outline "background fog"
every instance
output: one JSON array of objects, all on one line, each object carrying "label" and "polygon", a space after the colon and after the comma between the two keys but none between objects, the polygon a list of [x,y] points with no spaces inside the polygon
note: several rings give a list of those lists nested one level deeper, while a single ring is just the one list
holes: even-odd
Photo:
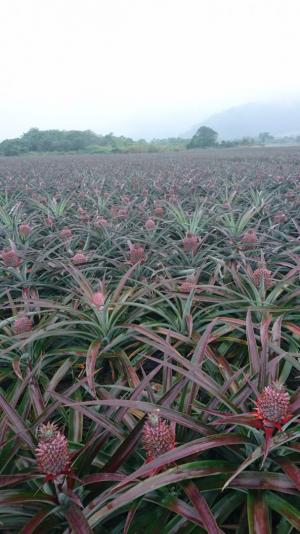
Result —
[{"label": "background fog", "polygon": [[112,132],[137,138],[142,137],[148,138],[182,134],[210,115],[227,108],[249,102],[282,98],[295,100],[300,94],[300,71],[299,66],[300,33],[298,29],[300,17],[300,2],[296,0],[51,0],[1,0],[0,5],[0,139],[18,136],[30,128],[91,129],[98,133]]}]

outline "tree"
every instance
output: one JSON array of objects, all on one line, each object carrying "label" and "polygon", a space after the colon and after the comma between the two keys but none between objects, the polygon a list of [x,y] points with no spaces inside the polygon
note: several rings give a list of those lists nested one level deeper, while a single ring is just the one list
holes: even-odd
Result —
[{"label": "tree", "polygon": [[22,142],[19,138],[15,138],[17,139],[4,140],[4,141],[0,143],[0,155],[9,156],[17,156],[22,154],[26,152],[26,148],[24,146]]},{"label": "tree", "polygon": [[197,131],[190,141],[187,145],[187,148],[203,148],[212,147],[216,145],[218,136],[217,132],[213,130],[213,129],[206,126],[201,126]]},{"label": "tree", "polygon": [[258,140],[260,144],[266,144],[271,143],[274,141],[274,137],[268,132],[261,132],[260,134],[259,132]]}]

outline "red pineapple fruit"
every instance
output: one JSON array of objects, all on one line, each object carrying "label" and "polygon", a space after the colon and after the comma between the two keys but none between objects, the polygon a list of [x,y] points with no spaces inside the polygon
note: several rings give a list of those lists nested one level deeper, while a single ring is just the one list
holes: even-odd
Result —
[{"label": "red pineapple fruit", "polygon": [[195,253],[199,243],[199,238],[195,235],[189,232],[188,232],[186,236],[183,241],[183,246],[184,250],[186,253],[190,252]]},{"label": "red pineapple fruit", "polygon": [[291,418],[291,414],[289,413],[290,405],[290,396],[283,386],[277,383],[265,387],[258,397],[255,403],[256,407],[254,414],[257,421],[256,426],[264,431],[265,437],[265,441],[264,454],[262,464],[263,464],[268,454],[272,436],[274,429],[282,430],[282,424],[286,423]]},{"label": "red pineapple fruit", "polygon": [[71,460],[66,437],[58,430],[56,424],[48,422],[46,425],[42,425],[39,429],[39,438],[38,445],[35,452],[38,468],[40,472],[46,475],[46,479],[50,480],[54,479],[60,475],[69,473],[70,464]]},{"label": "red pineapple fruit", "polygon": [[122,219],[127,219],[128,217],[128,209],[126,208],[119,208],[117,216]]},{"label": "red pineapple fruit", "polygon": [[23,223],[19,225],[19,232],[22,237],[25,237],[29,235],[31,231],[31,227],[27,223]]},{"label": "red pineapple fruit", "polygon": [[1,255],[5,267],[17,267],[20,265],[21,261],[16,251],[12,249],[8,249],[10,250],[4,250]]},{"label": "red pineapple fruit", "polygon": [[156,226],[156,224],[154,220],[150,218],[146,221],[145,226],[145,227],[147,230],[151,230],[155,228]]},{"label": "red pineapple fruit", "polygon": [[147,456],[145,461],[149,462],[161,455],[175,448],[175,435],[170,425],[163,419],[159,417],[159,409],[157,411],[150,413],[144,425],[142,441]]},{"label": "red pineapple fruit", "polygon": [[45,223],[47,224],[45,225],[52,227],[54,223],[54,221],[52,217],[48,216],[46,219]]},{"label": "red pineapple fruit", "polygon": [[112,206],[110,209],[110,211],[113,217],[114,217],[118,216],[119,210],[120,209],[116,206]]},{"label": "red pineapple fruit", "polygon": [[105,302],[105,296],[102,291],[98,291],[94,293],[93,294],[91,298],[91,303],[95,306],[100,310],[102,310]]},{"label": "red pineapple fruit", "polygon": [[256,407],[255,412],[255,416],[262,421],[263,425],[270,426],[270,425],[280,430],[282,424],[288,421],[290,417],[289,414],[290,396],[283,386],[277,383],[265,387],[262,392],[258,397],[255,403]]},{"label": "red pineapple fruit", "polygon": [[96,216],[95,225],[99,227],[103,227],[107,226],[108,222],[104,217],[100,216]]},{"label": "red pineapple fruit", "polygon": [[61,239],[66,240],[70,239],[72,236],[72,230],[70,228],[66,227],[65,227],[60,231],[60,235]]},{"label": "red pineapple fruit", "polygon": [[161,207],[159,206],[154,209],[154,215],[157,217],[163,217],[164,213],[164,209]]},{"label": "red pineapple fruit", "polygon": [[257,243],[257,235],[255,229],[249,229],[249,230],[245,232],[245,233],[242,237],[242,242],[246,245],[242,248],[244,248],[244,250],[255,248],[255,246]]},{"label": "red pineapple fruit", "polygon": [[85,255],[82,250],[78,250],[78,251],[72,258],[72,260],[75,265],[79,265],[84,263],[88,260],[87,259]]},{"label": "red pineapple fruit", "polygon": [[272,284],[272,272],[265,268],[258,268],[253,272],[253,276],[252,276],[255,286],[259,287],[262,279],[263,279],[265,288],[269,288]]},{"label": "red pineapple fruit", "polygon": [[141,263],[145,261],[144,251],[144,247],[143,246],[138,244],[133,244],[135,245],[130,246],[129,258],[129,262],[133,265],[137,263],[141,262]]},{"label": "red pineapple fruit", "polygon": [[83,222],[87,222],[89,220],[89,216],[87,212],[83,208],[79,207],[78,209],[78,213],[80,218]]},{"label": "red pineapple fruit", "polygon": [[16,335],[22,334],[28,332],[32,330],[33,323],[31,318],[25,315],[21,316],[14,321],[13,326],[14,331]]}]

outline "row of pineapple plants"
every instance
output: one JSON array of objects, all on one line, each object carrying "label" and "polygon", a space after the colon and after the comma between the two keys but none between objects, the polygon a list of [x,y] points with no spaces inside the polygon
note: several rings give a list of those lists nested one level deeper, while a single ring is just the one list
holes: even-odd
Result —
[{"label": "row of pineapple plants", "polygon": [[158,532],[292,533],[300,530],[299,379],[299,196],[297,156],[279,152],[276,158],[229,157],[213,159],[195,154],[177,156],[74,159],[16,160],[2,162],[0,291],[1,309],[0,436],[0,525],[4,532]]}]

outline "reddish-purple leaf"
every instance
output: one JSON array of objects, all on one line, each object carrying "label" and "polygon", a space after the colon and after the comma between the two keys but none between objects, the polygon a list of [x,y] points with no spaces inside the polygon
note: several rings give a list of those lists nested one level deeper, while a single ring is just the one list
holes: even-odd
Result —
[{"label": "reddish-purple leaf", "polygon": [[254,329],[251,316],[251,310],[249,309],[247,313],[246,322],[246,331],[248,343],[248,347],[250,363],[252,372],[252,374],[255,374],[259,372],[260,361],[254,332]]},{"label": "reddish-purple leaf", "polygon": [[137,373],[135,369],[132,365],[126,364],[126,370],[128,378],[129,385],[134,388],[136,388],[139,386],[140,382],[140,380]]},{"label": "reddish-purple leaf", "polygon": [[[216,397],[227,406],[235,410],[237,410],[232,403],[225,397],[220,394],[220,387],[215,381],[210,378],[208,374],[202,371],[201,369],[194,365],[186,359],[185,360],[184,366],[188,368],[188,370],[186,370],[182,367],[174,365],[167,361],[161,361],[156,358],[148,356],[149,360],[151,360],[164,366],[168,367],[177,373],[187,378],[196,384],[197,384],[211,395]],[[137,336],[137,339],[145,343],[145,339]],[[157,349],[163,351],[163,348],[157,344]],[[156,346],[153,342],[151,344]]]},{"label": "reddish-purple leaf", "polygon": [[67,508],[63,510],[65,518],[67,519],[71,531],[77,534],[92,534],[92,531],[85,516],[78,506],[73,504]]},{"label": "reddish-purple leaf", "polygon": [[[42,415],[36,420],[32,426],[32,430],[36,429],[37,428],[42,424],[50,419],[51,416],[57,409],[62,403],[60,400],[58,400],[47,406],[44,411]],[[79,388],[85,385],[87,381],[87,377],[83,377],[83,378],[72,384],[72,386],[65,391],[65,395],[70,395],[70,396],[76,392]],[[52,392],[50,389],[48,393],[50,397]]]},{"label": "reddish-purple leaf", "polygon": [[193,318],[192,314],[188,314],[185,318],[188,332],[190,338],[192,336],[193,328]]},{"label": "reddish-purple leaf", "polygon": [[[92,406],[92,405],[101,406],[111,406],[117,408],[124,407],[141,410],[147,413],[151,412],[157,409],[158,405],[146,402],[134,400],[116,399],[111,399],[109,400],[89,401],[83,402],[65,401],[65,405],[72,406],[76,409],[87,405]],[[185,416],[178,412],[170,409],[163,406],[159,406],[160,414],[161,416],[185,427],[190,428],[200,433],[207,435],[211,433],[208,427],[197,422],[191,417]]]},{"label": "reddish-purple leaf", "polygon": [[269,313],[267,316],[262,319],[261,324],[260,332],[261,342],[261,356],[260,360],[259,379],[259,390],[261,391],[267,384],[267,372],[268,356],[269,348],[268,344],[269,338],[269,328],[272,321],[272,317]]},{"label": "reddish-purple leaf", "polygon": [[99,340],[94,340],[89,347],[86,358],[86,374],[89,387],[94,397],[96,397],[94,378],[96,362],[99,351],[101,345],[101,341]]},{"label": "reddish-purple leaf", "polygon": [[134,430],[131,432],[114,453],[111,457],[106,465],[102,469],[103,472],[112,472],[112,473],[118,469],[128,457],[132,454],[140,439],[143,428],[144,420],[141,420],[136,426]]},{"label": "reddish-purple leaf", "polygon": [[232,424],[241,425],[247,425],[252,427],[255,426],[254,423],[255,420],[253,415],[251,413],[247,414],[240,415],[222,414],[221,412],[218,413],[219,417],[220,418],[216,420],[211,422],[212,425]]},{"label": "reddish-purple leaf", "polygon": [[184,486],[184,490],[186,494],[193,504],[199,515],[201,519],[204,526],[209,534],[220,534],[224,532],[219,528],[213,515],[205,499],[198,489],[194,482],[190,481]]},{"label": "reddish-purple leaf", "polygon": [[293,482],[299,491],[300,491],[300,469],[292,462],[287,458],[282,457],[284,458],[277,459],[277,461],[283,470],[286,474]]},{"label": "reddish-purple leaf", "polygon": [[129,530],[130,527],[137,511],[140,505],[140,504],[139,500],[138,502],[134,502],[130,508],[127,515],[124,527],[123,534],[128,534]]},{"label": "reddish-purple leaf", "polygon": [[265,502],[263,494],[259,492],[254,493],[256,494],[249,494],[248,501],[248,518],[249,534],[271,534],[269,518],[269,513],[268,508]]},{"label": "reddish-purple leaf", "polygon": [[15,357],[12,362],[12,366],[15,374],[16,374],[17,378],[19,378],[22,382],[23,378],[20,365],[20,358],[16,357]]},{"label": "reddish-purple leaf", "polygon": [[72,360],[68,357],[57,370],[54,374],[50,381],[44,394],[44,401],[46,402],[50,399],[49,391],[54,390],[59,383],[61,381],[72,366]]},{"label": "reddish-purple leaf", "polygon": [[112,296],[111,303],[117,303],[118,300],[127,281],[130,277],[133,271],[136,269],[137,265],[138,264],[133,264],[129,269],[122,277]]},{"label": "reddish-purple leaf", "polygon": [[119,428],[107,418],[103,416],[92,410],[90,410],[84,406],[85,403],[78,402],[74,402],[67,397],[51,391],[51,396],[61,401],[62,404],[68,406],[72,406],[81,413],[87,417],[94,421],[101,426],[111,432],[112,435],[114,435],[120,439],[122,439],[123,435]]},{"label": "reddish-purple leaf", "polygon": [[[206,352],[207,348],[210,338],[212,330],[216,323],[218,319],[214,319],[208,326],[205,330],[197,344],[195,348],[194,353],[191,360],[192,364],[200,367],[205,357]],[[193,383],[189,383],[188,390],[185,399],[185,413],[190,414],[192,407],[193,402],[196,397],[199,390],[199,385]]]},{"label": "reddish-purple leaf", "polygon": [[291,405],[291,409],[292,413],[296,412],[296,411],[300,410],[300,390],[298,390],[293,398]]},{"label": "reddish-purple leaf", "polygon": [[[199,470],[180,471],[180,467],[179,469],[174,469],[160,475],[150,477],[134,486],[103,506],[89,517],[89,524],[93,527],[101,520],[109,515],[114,513],[123,506],[140,497],[161,487],[178,482],[199,476]],[[89,510],[93,510],[97,505],[97,501],[96,501],[89,505]]]},{"label": "reddish-purple leaf", "polygon": [[105,444],[111,435],[109,431],[100,431],[102,432],[95,433],[89,441],[83,447],[72,454],[72,462],[77,473],[81,473],[85,474],[89,468],[93,461],[95,457]]},{"label": "reddish-purple leaf", "polygon": [[280,473],[259,472],[251,471],[245,471],[232,480],[228,487],[235,488],[239,488],[247,490],[272,490],[284,493],[292,494],[296,494],[297,490],[295,485],[287,476]]},{"label": "reddish-purple leaf", "polygon": [[148,476],[155,470],[166,466],[181,459],[194,455],[213,448],[226,446],[243,444],[248,442],[247,438],[234,434],[219,434],[194,440],[186,444],[180,446],[143,465],[139,469],[127,476],[120,486],[126,485],[130,482],[138,478]]},{"label": "reddish-purple leaf", "polygon": [[33,472],[29,472],[31,473],[18,474],[14,475],[0,475],[0,488],[8,486],[11,486],[30,479],[35,477],[37,473]]},{"label": "reddish-purple leaf", "polygon": [[179,498],[173,497],[163,501],[158,498],[152,497],[145,497],[145,501],[152,502],[169,510],[183,517],[185,520],[190,521],[203,528],[203,524],[199,515],[196,509]]},{"label": "reddish-purple leaf", "polygon": [[[223,491],[229,485],[233,486],[232,481],[250,465],[255,461],[264,456],[265,452],[265,447],[261,446],[255,448],[248,456],[238,467],[235,472],[226,482],[223,487]],[[298,436],[298,433],[288,433],[286,432],[283,436],[281,442],[281,446],[285,443]],[[276,449],[278,446],[276,442],[276,437],[275,439],[271,439],[267,449],[271,450]]]},{"label": "reddish-purple leaf", "polygon": [[39,493],[38,492],[30,494],[26,493],[23,491],[14,490],[16,491],[9,491],[9,494],[4,493],[3,496],[0,491],[0,504],[19,504],[22,506],[26,506],[27,503],[31,504],[32,503],[36,504],[38,502],[52,504],[50,505],[57,504],[56,500],[53,496]]},{"label": "reddish-purple leaf", "polygon": [[52,512],[51,508],[50,510],[43,510],[37,514],[33,516],[31,520],[24,526],[20,533],[21,534],[32,534],[34,533],[38,534],[38,532],[42,532],[42,529],[37,530],[37,529],[45,518]]},{"label": "reddish-purple leaf", "polygon": [[30,449],[34,449],[34,445],[33,441],[29,432],[26,428],[24,424],[22,419],[17,412],[5,399],[0,392],[0,405],[16,435],[19,435],[23,440],[29,447]]},{"label": "reddish-purple leaf", "polygon": [[[118,449],[113,454],[108,462],[104,467],[102,471],[109,472],[115,472],[132,453],[134,450],[140,439],[145,419],[144,417],[136,426],[133,430],[122,443]],[[184,386],[186,380],[181,379],[166,393],[160,401],[160,406],[167,407],[174,401],[182,387]]]},{"label": "reddish-purple leaf", "polygon": [[29,385],[29,392],[33,408],[35,413],[37,417],[41,415],[44,411],[45,408],[43,398],[41,393],[40,388],[35,377],[34,377],[30,380]]},{"label": "reddish-purple leaf", "polygon": [[297,325],[289,322],[284,322],[284,326],[289,330],[295,335],[300,337],[300,326]]},{"label": "reddish-purple leaf", "polygon": [[194,353],[191,360],[193,364],[198,365],[200,366],[204,359],[206,350],[209,342],[212,330],[219,319],[217,318],[210,323],[209,324],[201,336],[199,341],[196,347],[195,348]]},{"label": "reddish-purple leaf", "polygon": [[[150,384],[151,381],[157,373],[161,370],[161,366],[159,365],[154,369],[146,376],[143,379],[140,383],[131,394],[130,400],[134,400],[139,398],[143,393],[146,386]],[[116,421],[122,421],[123,417],[124,417],[128,410],[128,408],[121,408],[115,418]]]},{"label": "reddish-purple leaf", "polygon": [[84,476],[81,482],[84,485],[94,484],[104,482],[118,482],[123,481],[126,475],[117,473],[112,473],[104,472],[102,473],[96,473],[89,475]]}]

